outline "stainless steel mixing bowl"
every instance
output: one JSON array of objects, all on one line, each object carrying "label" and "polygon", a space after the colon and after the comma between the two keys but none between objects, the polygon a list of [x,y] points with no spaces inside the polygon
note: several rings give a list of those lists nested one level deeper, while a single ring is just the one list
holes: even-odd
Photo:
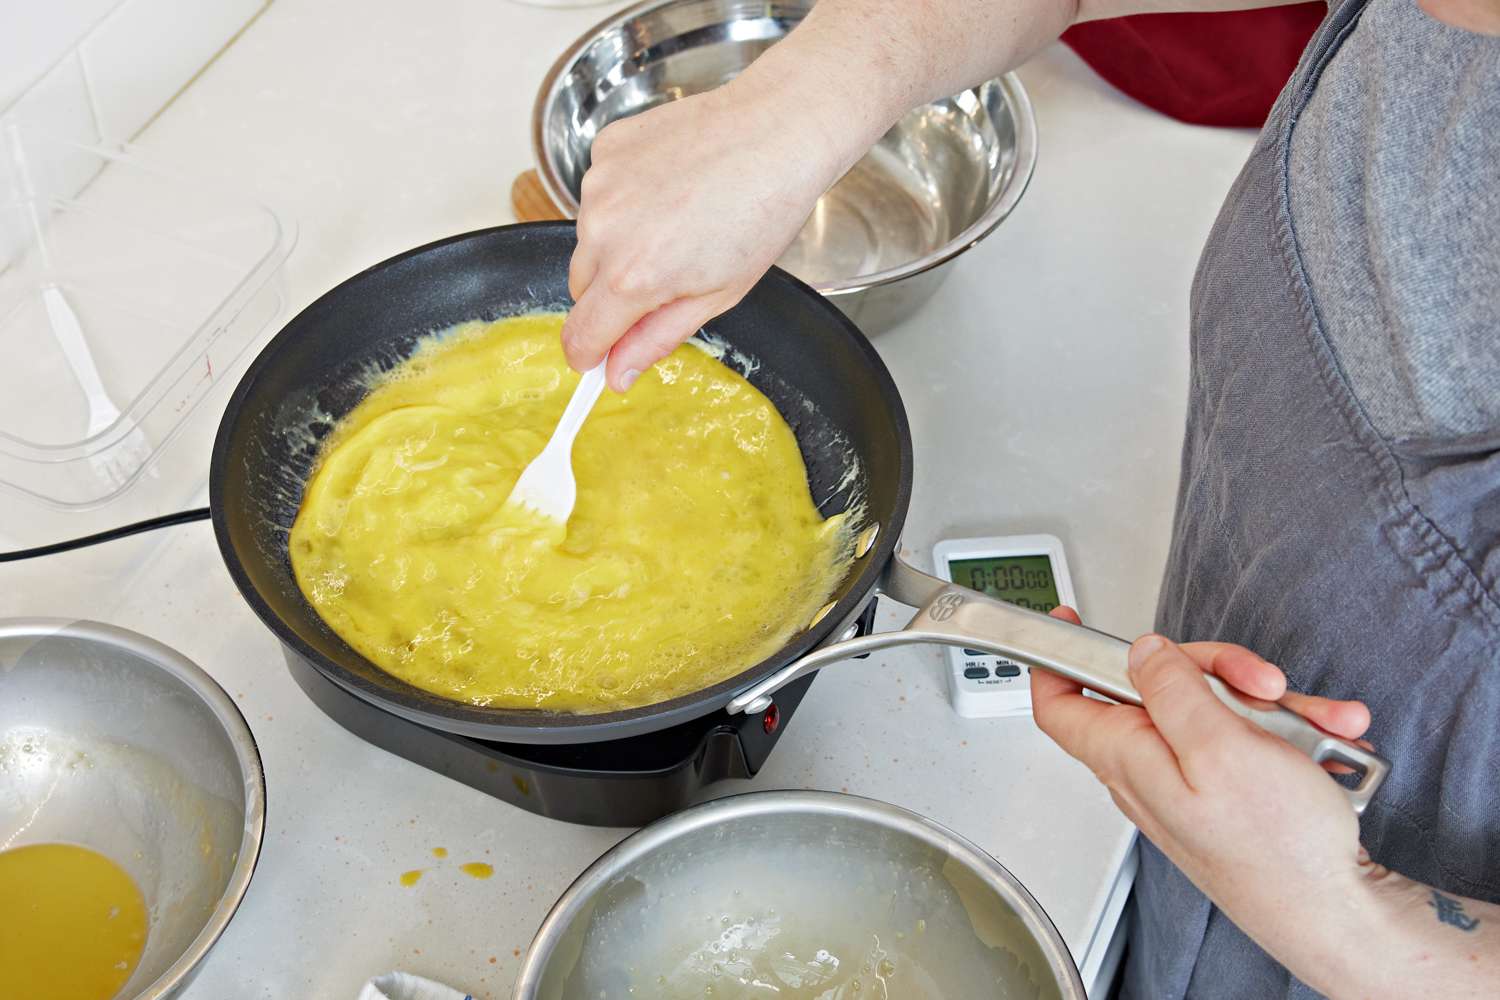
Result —
[{"label": "stainless steel mixing bowl", "polygon": [[197,666],[168,647],[133,632],[93,622],[35,619],[0,621],[0,850],[38,843],[67,842],[97,850],[123,868],[142,891],[149,915],[148,938],[138,966],[117,997],[157,1000],[177,994],[224,930],[249,885],[263,835],[265,794],[260,757],[244,719],[221,688]]},{"label": "stainless steel mixing bowl", "polygon": [[[779,263],[829,297],[868,332],[878,332],[909,316],[942,283],[952,260],[990,234],[1017,204],[1031,177],[1036,159],[1036,127],[1029,100],[1015,75],[1007,75],[955,96],[911,111],[821,199],[810,220]],[[589,31],[556,61],[540,86],[533,117],[533,142],[539,177],[552,200],[569,218],[577,214],[580,186],[595,135],[609,122],[725,83],[796,26],[812,5],[802,0],[649,0],[620,12]]]},{"label": "stainless steel mixing bowl", "polygon": [[980,997],[1086,999],[1081,980],[1061,937],[1035,899],[995,860],[949,830],[904,809],[851,795],[806,791],[772,791],[712,801],[655,823],[617,845],[585,872],[553,906],[524,958],[514,996],[519,1000],[587,1000],[634,997],[674,1000],[710,995],[725,1000],[769,995],[968,1000]]}]

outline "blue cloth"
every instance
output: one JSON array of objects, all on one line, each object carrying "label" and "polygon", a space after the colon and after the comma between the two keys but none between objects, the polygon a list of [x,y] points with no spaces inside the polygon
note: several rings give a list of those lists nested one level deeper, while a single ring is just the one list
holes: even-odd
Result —
[{"label": "blue cloth", "polygon": [[[1308,249],[1339,245],[1325,233],[1301,232],[1289,192],[1292,143],[1328,141],[1321,135],[1295,136],[1299,117],[1366,11],[1366,0],[1336,0],[1237,180],[1209,237],[1193,286],[1190,400],[1175,524],[1158,614],[1158,630],[1181,640],[1219,640],[1246,645],[1285,667],[1293,687],[1313,694],[1366,700],[1375,718],[1368,738],[1394,763],[1393,773],[1362,819],[1361,839],[1377,862],[1448,892],[1500,902],[1500,626],[1500,438],[1466,426],[1445,441],[1438,425],[1415,452],[1380,431],[1360,395],[1371,383],[1350,381],[1324,321],[1336,324],[1346,345],[1351,337],[1336,284],[1309,282],[1309,270],[1328,273],[1327,260],[1309,261]],[[1305,998],[1316,995],[1245,936],[1154,847],[1143,840],[1124,991],[1133,1000]],[[1414,147],[1400,130],[1368,140],[1384,147],[1406,144],[1405,156],[1369,158],[1364,147],[1332,151],[1342,171],[1328,183],[1393,164],[1500,184],[1500,167],[1493,160],[1448,164],[1465,144]],[[1405,89],[1432,88],[1431,109],[1447,108],[1462,84],[1452,63],[1433,58],[1423,77],[1398,81]],[[1366,200],[1357,220],[1400,230],[1404,206]],[[1462,322],[1500,336],[1500,317],[1483,315],[1496,299],[1475,295]],[[1433,257],[1431,273],[1462,283],[1470,262]],[[1402,309],[1436,308],[1461,296],[1408,300]],[[1366,251],[1380,254],[1376,239],[1402,236],[1371,224]],[[1406,4],[1418,17],[1413,0],[1370,0],[1370,10]],[[1369,199],[1374,183],[1349,196]],[[1478,390],[1500,394],[1500,379]],[[1423,377],[1446,378],[1440,365]],[[1467,197],[1459,184],[1448,197]]]}]

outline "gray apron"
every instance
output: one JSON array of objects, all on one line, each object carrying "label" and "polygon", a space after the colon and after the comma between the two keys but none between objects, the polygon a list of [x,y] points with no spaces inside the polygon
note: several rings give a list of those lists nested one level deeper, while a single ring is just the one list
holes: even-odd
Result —
[{"label": "gray apron", "polygon": [[[1368,421],[1319,322],[1323,307],[1309,287],[1288,202],[1288,148],[1294,127],[1322,71],[1361,16],[1365,0],[1338,0],[1277,103],[1209,238],[1193,284],[1190,400],[1176,517],[1156,627],[1173,638],[1241,643],[1285,667],[1293,687],[1313,694],[1366,700],[1375,718],[1369,738],[1395,764],[1392,775],[1362,820],[1362,839],[1374,859],[1403,874],[1456,894],[1500,902],[1500,490],[1500,451],[1455,452],[1421,459],[1397,454]],[[1316,996],[1246,937],[1155,848],[1143,839],[1124,995],[1137,1000],[1184,997],[1267,998]]]}]

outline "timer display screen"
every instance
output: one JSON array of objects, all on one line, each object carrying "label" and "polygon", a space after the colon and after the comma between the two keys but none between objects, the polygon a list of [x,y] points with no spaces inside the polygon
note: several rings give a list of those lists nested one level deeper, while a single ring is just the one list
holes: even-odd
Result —
[{"label": "timer display screen", "polygon": [[1056,608],[1060,601],[1050,559],[1046,554],[951,560],[949,565],[953,582],[1015,605],[1044,613]]}]

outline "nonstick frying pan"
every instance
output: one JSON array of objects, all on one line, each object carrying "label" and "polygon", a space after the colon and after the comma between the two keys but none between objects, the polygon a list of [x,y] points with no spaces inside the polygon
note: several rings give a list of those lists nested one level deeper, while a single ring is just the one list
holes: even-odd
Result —
[{"label": "nonstick frying pan", "polygon": [[880,533],[834,595],[835,607],[763,663],[688,696],[640,709],[583,715],[474,706],[440,697],[403,682],[369,663],[328,628],[296,587],[286,542],[321,440],[366,393],[371,373],[391,368],[410,354],[419,338],[458,323],[568,306],[567,272],[575,240],[573,224],[557,222],[501,227],[454,237],[393,257],[341,283],[294,317],[252,363],[227,406],[212,454],[209,497],[216,536],[227,567],[245,599],[284,644],[340,687],[388,711],[432,728],[505,743],[580,743],[624,738],[669,727],[720,710],[734,694],[815,648],[857,619],[892,552],[906,515],[912,476],[911,441],[900,396],[875,350],[843,315],[809,287],[778,270],[759,283],[739,306],[709,325],[708,332],[744,359],[738,366],[788,420],[799,442],[815,501],[826,516],[859,502]]},{"label": "nonstick frying pan", "polygon": [[[834,595],[832,609],[799,632],[777,654],[721,682],[680,698],[643,708],[587,715],[475,706],[432,695],[378,669],[340,639],[305,601],[292,574],[286,541],[322,438],[364,397],[372,374],[394,367],[427,334],[463,322],[568,306],[567,271],[576,236],[570,222],[497,227],[443,240],[391,258],[341,283],[294,317],[253,362],[228,404],[212,453],[210,503],[219,549],[241,594],[288,650],[357,698],[429,728],[505,743],[570,744],[635,737],[716,712],[762,711],[781,685],[838,660],[910,642],[950,644],[994,652],[1069,676],[1121,702],[1141,703],[1125,669],[1128,644],[1112,636],[1017,608],[922,573],[895,555],[912,488],[912,450],[904,408],[890,375],[869,342],[839,311],[808,286],[775,268],[735,308],[710,324],[706,333],[729,347],[729,356],[787,419],[799,442],[814,498],[825,517],[858,506],[874,536]],[[1350,796],[1357,811],[1364,807],[1390,768],[1385,760],[1275,705],[1244,700],[1210,677],[1215,692],[1241,716],[1291,741],[1315,760],[1341,761],[1362,774]],[[832,644],[878,592],[920,609],[906,629]]]}]

